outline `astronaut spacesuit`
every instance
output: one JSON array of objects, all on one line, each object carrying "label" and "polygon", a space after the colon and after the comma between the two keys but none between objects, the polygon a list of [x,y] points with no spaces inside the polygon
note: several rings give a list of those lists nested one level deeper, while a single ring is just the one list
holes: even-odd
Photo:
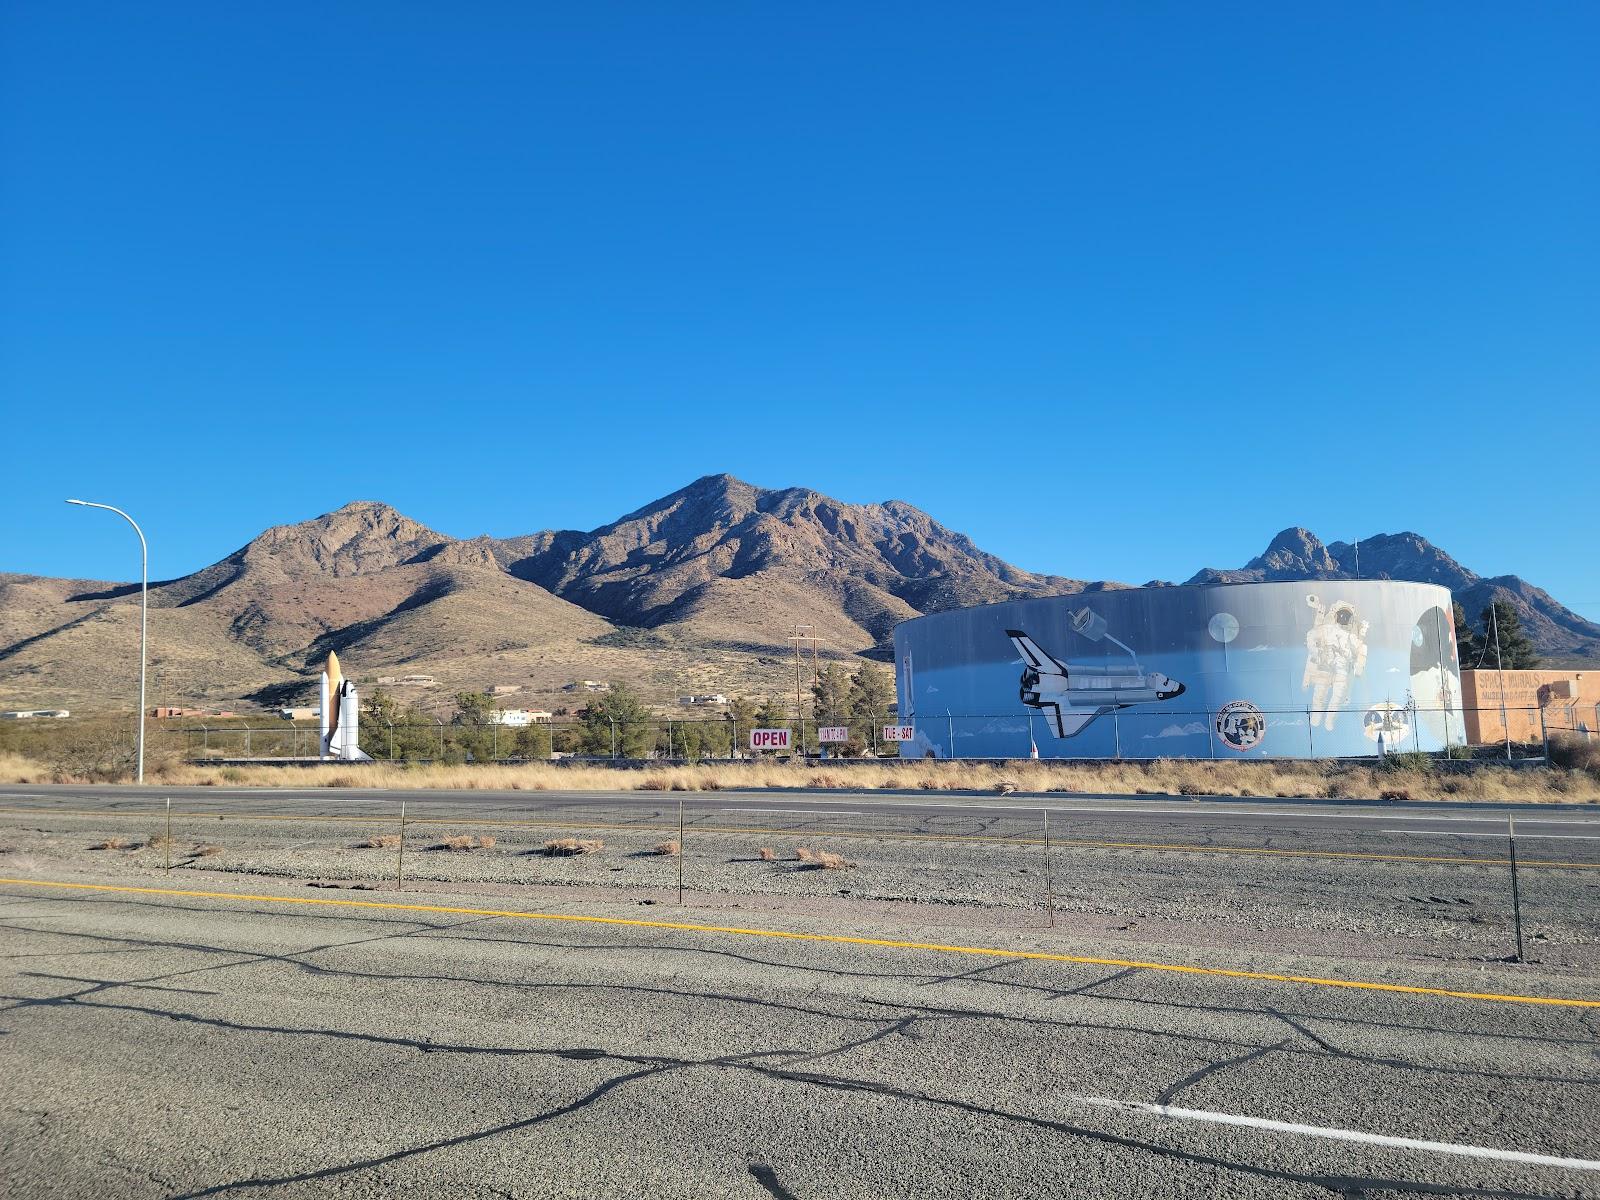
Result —
[{"label": "astronaut spacesuit", "polygon": [[1330,731],[1334,729],[1338,710],[1348,702],[1352,679],[1364,675],[1367,653],[1365,638],[1371,623],[1358,620],[1354,606],[1345,600],[1325,607],[1316,595],[1307,596],[1307,603],[1318,613],[1306,638],[1307,658],[1301,687],[1312,689],[1310,723],[1312,727],[1323,726]]}]

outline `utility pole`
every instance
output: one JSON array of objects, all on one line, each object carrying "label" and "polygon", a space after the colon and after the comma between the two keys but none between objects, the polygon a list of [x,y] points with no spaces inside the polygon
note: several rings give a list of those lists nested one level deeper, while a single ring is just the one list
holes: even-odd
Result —
[{"label": "utility pole", "polygon": [[1498,626],[1496,601],[1491,597],[1490,611],[1497,661],[1497,679],[1500,696],[1500,708],[1503,727],[1505,732],[1507,760],[1512,760],[1511,736],[1507,714],[1505,684]]},{"label": "utility pole", "polygon": [[[794,626],[789,638],[794,643],[795,657],[795,696],[796,700],[795,719],[800,731],[800,752],[803,760],[805,753],[805,729],[802,690],[803,647],[806,642],[812,643],[814,648],[817,639],[811,637],[808,632],[814,627],[807,624]],[[815,681],[815,658],[814,660],[814,683]]]}]

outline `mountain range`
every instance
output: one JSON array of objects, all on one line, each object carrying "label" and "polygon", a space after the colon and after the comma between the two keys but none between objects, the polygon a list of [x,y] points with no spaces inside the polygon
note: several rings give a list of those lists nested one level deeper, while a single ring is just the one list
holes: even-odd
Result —
[{"label": "mountain range", "polygon": [[[884,658],[894,623],[921,613],[1006,599],[1067,594],[1128,586],[1021,571],[903,501],[853,506],[804,488],[763,489],[723,475],[708,476],[593,531],[548,531],[519,537],[458,539],[433,531],[384,504],[361,500],[309,521],[271,528],[209,568],[150,586],[151,704],[278,703],[308,694],[322,658],[335,649],[359,678],[424,672],[438,679],[438,699],[454,690],[508,683],[546,692],[577,679],[630,679],[658,702],[683,692],[784,694],[793,687],[791,632],[806,625],[826,656]],[[135,686],[138,585],[0,573],[0,704],[19,707],[119,708]],[[1544,655],[1573,663],[1600,662],[1600,629],[1517,576],[1481,577],[1411,532],[1327,545],[1304,529],[1288,529],[1240,570],[1201,570],[1189,583],[1279,579],[1390,577],[1441,583],[1474,615],[1493,597],[1511,600]]]}]

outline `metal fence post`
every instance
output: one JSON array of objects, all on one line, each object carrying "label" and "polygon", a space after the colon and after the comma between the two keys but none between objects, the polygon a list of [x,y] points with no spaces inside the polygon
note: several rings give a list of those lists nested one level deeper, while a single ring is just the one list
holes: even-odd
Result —
[{"label": "metal fence post", "polygon": [[1048,817],[1048,809],[1042,809],[1043,841],[1045,864],[1045,881],[1047,901],[1047,917],[1049,927],[1053,928],[1055,924],[1055,906],[1053,888],[1052,859]]},{"label": "metal fence post", "polygon": [[958,757],[953,726],[953,717],[947,707],[947,719],[949,746],[949,757],[953,760]]},{"label": "metal fence post", "polygon": [[1116,760],[1121,760],[1120,723],[1117,709],[1113,708],[1112,713],[1113,719],[1114,741],[1114,756]]},{"label": "metal fence post", "polygon": [[392,762],[394,758],[394,729],[392,720],[385,718],[388,732],[388,758]]},{"label": "metal fence post", "polygon": [[164,844],[164,873],[170,873],[171,865],[172,830],[171,817],[171,800],[170,796],[165,799],[166,833]]},{"label": "metal fence post", "polygon": [[1517,866],[1513,815],[1508,812],[1507,817],[1509,861],[1516,946],[1515,962],[1521,963],[1524,959],[1524,951],[1522,925],[1520,913],[1520,895]]},{"label": "metal fence post", "polygon": [[614,717],[608,717],[611,728],[611,757],[613,761],[617,758],[617,731],[616,722]]},{"label": "metal fence post", "polygon": [[686,848],[685,839],[684,814],[684,803],[681,796],[678,803],[678,829],[679,835],[677,861],[677,903],[681,907],[683,903],[683,867]]},{"label": "metal fence post", "polygon": [[1309,757],[1315,759],[1316,756],[1314,738],[1314,733],[1312,725],[1312,713],[1309,707],[1305,709],[1307,722],[1308,742]]},{"label": "metal fence post", "polygon": [[406,801],[403,796],[401,803],[400,829],[399,840],[397,847],[396,884],[397,891],[403,890],[403,861],[406,818]]},{"label": "metal fence post", "polygon": [[495,760],[498,760],[500,756],[498,742],[499,721],[492,722],[492,732],[493,746],[492,753]]},{"label": "metal fence post", "polygon": [[1549,739],[1546,718],[1546,711],[1544,706],[1540,705],[1539,710],[1541,733],[1541,737],[1543,748],[1544,762],[1547,769],[1551,766],[1550,760]]}]

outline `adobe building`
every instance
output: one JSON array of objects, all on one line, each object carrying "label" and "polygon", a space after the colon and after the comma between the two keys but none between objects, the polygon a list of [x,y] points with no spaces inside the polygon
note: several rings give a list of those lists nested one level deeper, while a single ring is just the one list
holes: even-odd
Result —
[{"label": "adobe building", "polygon": [[1600,729],[1600,671],[1549,670],[1497,670],[1485,668],[1461,672],[1466,731],[1469,744],[1485,744],[1506,741],[1508,734],[1513,742],[1532,743],[1540,741],[1545,729],[1593,733]]}]

